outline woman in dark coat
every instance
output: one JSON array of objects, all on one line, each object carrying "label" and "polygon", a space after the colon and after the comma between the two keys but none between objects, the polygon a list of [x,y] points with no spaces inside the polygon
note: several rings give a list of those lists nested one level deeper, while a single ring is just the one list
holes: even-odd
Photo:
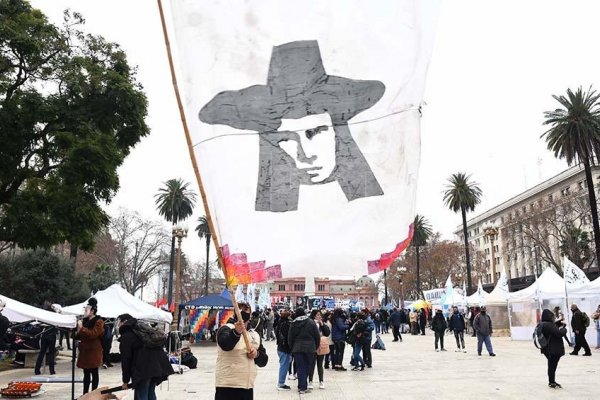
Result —
[{"label": "woman in dark coat", "polygon": [[549,388],[561,388],[562,386],[555,381],[555,375],[558,363],[561,357],[565,355],[564,345],[561,337],[566,334],[566,329],[564,323],[560,322],[560,328],[555,322],[554,313],[548,309],[544,309],[542,313],[541,324],[542,335],[547,339],[547,346],[541,349],[542,354],[544,354],[548,361],[548,370]]},{"label": "woman in dark coat", "polygon": [[77,330],[74,338],[80,340],[79,347],[79,355],[77,361],[77,367],[83,369],[84,373],[83,386],[83,394],[88,393],[91,384],[93,391],[98,387],[99,381],[98,369],[102,365],[103,357],[102,339],[104,332],[104,323],[101,317],[97,316],[97,300],[94,298],[90,298],[85,308],[83,320],[78,321]]},{"label": "woman in dark coat", "polygon": [[129,314],[123,314],[118,317],[118,325],[121,359],[123,387],[135,389],[134,396],[135,400],[156,400],[155,387],[167,379],[174,371],[166,354],[161,347],[153,348],[145,347],[142,341],[133,330],[139,322]]}]

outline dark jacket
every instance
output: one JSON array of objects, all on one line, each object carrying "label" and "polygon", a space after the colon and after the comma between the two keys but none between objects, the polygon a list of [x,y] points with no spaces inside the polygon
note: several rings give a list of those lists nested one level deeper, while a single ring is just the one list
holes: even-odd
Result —
[{"label": "dark jacket", "polygon": [[331,335],[331,331],[329,327],[324,323],[323,322],[321,326],[317,325],[318,328],[321,335],[327,337]]},{"label": "dark jacket", "polygon": [[459,332],[465,330],[465,326],[464,315],[461,313],[457,311],[451,315],[449,325],[450,330]]},{"label": "dark jacket", "polygon": [[305,315],[296,318],[291,324],[288,334],[288,341],[289,345],[292,350],[292,353],[300,352],[301,353],[315,353],[320,343],[320,335],[319,330],[314,320]]},{"label": "dark jacket", "polygon": [[0,313],[0,350],[4,350],[4,347],[7,346],[5,343],[6,338],[5,337],[10,324],[8,318]]},{"label": "dark jacket", "polygon": [[275,328],[275,333],[277,341],[277,350],[286,353],[291,353],[291,347],[289,346],[288,339],[289,330],[291,322],[288,318],[281,318]]},{"label": "dark jacket", "polygon": [[390,316],[390,321],[391,325],[395,327],[399,327],[402,322],[402,316],[400,311],[396,310],[392,312]]},{"label": "dark jacket", "polygon": [[364,334],[365,341],[371,341],[372,339],[372,333],[375,329],[375,325],[373,321],[369,315],[365,321],[366,326]]},{"label": "dark jacket", "polygon": [[332,339],[334,342],[339,341],[344,341],[346,337],[346,331],[350,328],[348,324],[346,324],[344,319],[340,317],[336,318],[332,322]]},{"label": "dark jacket", "polygon": [[431,327],[433,331],[444,333],[447,327],[447,323],[442,313],[436,313],[432,320]]},{"label": "dark jacket", "polygon": [[473,327],[475,331],[479,334],[485,336],[490,336],[493,332],[491,319],[487,313],[480,312],[475,318],[473,323]]},{"label": "dark jacket", "polygon": [[543,336],[548,340],[548,344],[546,348],[541,349],[541,352],[546,355],[564,356],[565,354],[564,344],[562,338],[567,333],[566,328],[563,327],[559,328],[554,322],[554,315],[551,310],[545,309],[542,313],[541,323]]},{"label": "dark jacket", "polygon": [[101,317],[96,316],[91,319],[85,318],[83,320],[83,326],[76,334],[74,338],[80,340],[79,349],[79,355],[77,361],[77,367],[83,369],[91,369],[98,368],[102,365],[103,357],[102,338],[104,334],[104,323]]},{"label": "dark jacket", "polygon": [[135,388],[142,381],[149,379],[157,385],[166,380],[174,371],[169,361],[168,357],[162,348],[147,348],[133,330],[137,323],[136,318],[131,318],[121,325],[119,329],[120,336],[119,341],[120,343],[119,348],[121,356],[122,378],[122,383],[130,383],[130,387]]},{"label": "dark jacket", "polygon": [[583,321],[583,316],[582,312],[578,309],[576,309],[573,313],[573,315],[571,321],[571,325],[573,332],[578,331],[580,335],[581,334],[585,334],[586,330],[586,328]]}]

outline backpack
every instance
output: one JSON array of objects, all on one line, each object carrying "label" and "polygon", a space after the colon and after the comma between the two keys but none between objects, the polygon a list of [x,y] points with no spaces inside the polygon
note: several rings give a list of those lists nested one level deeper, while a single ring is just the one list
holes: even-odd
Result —
[{"label": "backpack", "polygon": [[136,325],[132,327],[132,331],[142,342],[145,348],[161,348],[165,345],[166,339],[166,334],[158,329],[152,327],[148,324],[143,322],[138,322]]},{"label": "backpack", "polygon": [[588,313],[582,312],[582,320],[583,324],[586,328],[589,327],[590,323],[590,320],[587,314]]},{"label": "backpack", "polygon": [[548,341],[546,337],[543,335],[542,331],[542,327],[543,327],[542,323],[539,323],[535,328],[532,336],[535,347],[541,350],[545,349],[548,345]]},{"label": "backpack", "polygon": [[324,336],[320,336],[320,344],[316,351],[317,355],[324,355],[329,354],[330,351],[328,337]]}]

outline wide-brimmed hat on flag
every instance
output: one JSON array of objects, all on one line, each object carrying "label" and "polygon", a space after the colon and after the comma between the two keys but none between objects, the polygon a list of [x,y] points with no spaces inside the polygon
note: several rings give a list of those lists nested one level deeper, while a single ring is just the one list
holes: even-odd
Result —
[{"label": "wide-brimmed hat on flag", "polygon": [[295,119],[317,114],[328,113],[335,124],[343,124],[359,113],[371,107],[379,101],[385,92],[385,86],[382,82],[373,80],[359,80],[329,75],[325,71],[317,41],[296,41],[273,47],[266,85],[255,85],[238,90],[220,92],[200,110],[199,117],[201,121],[210,124],[223,124],[239,129],[252,130],[260,132],[275,130],[280,126],[282,118]]}]

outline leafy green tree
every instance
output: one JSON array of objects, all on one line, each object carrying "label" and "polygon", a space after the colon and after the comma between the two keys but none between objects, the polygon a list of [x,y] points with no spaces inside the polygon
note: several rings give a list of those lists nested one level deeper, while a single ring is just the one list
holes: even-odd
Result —
[{"label": "leafy green tree", "polygon": [[[163,183],[165,187],[159,188],[158,192],[155,196],[155,203],[159,213],[166,221],[171,222],[175,225],[179,222],[184,220],[192,215],[194,206],[196,201],[196,194],[188,188],[190,184],[180,179],[171,179]],[[173,235],[171,245],[170,268],[169,279],[168,304],[172,304],[173,282],[173,272],[175,260],[175,237]]]},{"label": "leafy green tree", "polygon": [[211,239],[212,235],[210,231],[208,221],[205,216],[198,217],[198,224],[195,229],[200,239],[205,239],[206,243],[206,256],[205,279],[204,294],[207,295],[208,293],[208,286],[210,273],[209,266],[209,261],[210,247]]},{"label": "leafy green tree", "polygon": [[420,247],[425,246],[433,233],[431,226],[428,220],[423,216],[416,214],[414,221],[414,230],[413,237],[411,245],[415,248],[416,254],[416,287],[417,293],[421,293],[420,278]]},{"label": "leafy green tree", "polygon": [[588,233],[579,228],[569,224],[561,234],[561,242],[559,248],[562,256],[567,256],[570,261],[583,268],[590,258],[590,239]]},{"label": "leafy green tree", "polygon": [[114,267],[110,265],[106,264],[98,264],[94,269],[92,273],[88,274],[87,281],[89,287],[93,293],[107,288],[114,284],[118,281],[118,277]]},{"label": "leafy green tree", "polygon": [[467,272],[467,289],[469,294],[473,292],[472,288],[471,269],[471,262],[470,258],[467,227],[466,216],[467,211],[474,211],[476,205],[480,204],[482,192],[477,183],[470,180],[470,176],[464,173],[460,172],[451,175],[443,195],[443,201],[448,208],[455,212],[461,212],[463,226],[463,230],[465,253]]},{"label": "leafy green tree", "polygon": [[34,9],[25,0],[0,0],[0,144],[0,241],[14,243],[24,248],[47,247],[67,241],[72,245],[71,255],[75,257],[78,247],[87,250],[93,247],[95,233],[108,224],[108,217],[98,203],[111,201],[119,186],[117,170],[131,150],[149,130],[144,120],[147,113],[147,100],[124,53],[117,44],[105,41],[102,37],[84,34],[79,30],[84,21],[80,14],[65,12],[63,27],[51,24],[40,10]]},{"label": "leafy green tree", "polygon": [[72,262],[46,250],[37,249],[24,252],[16,256],[0,256],[0,280],[2,284],[2,293],[9,297],[27,304],[41,305],[46,301],[67,305],[75,304],[84,300],[88,297],[90,292],[84,278],[76,273]]},{"label": "leafy green tree", "polygon": [[568,89],[567,96],[552,95],[554,99],[558,101],[562,107],[553,111],[544,112],[545,120],[543,125],[551,125],[550,129],[544,133],[548,149],[552,151],[557,158],[566,160],[568,165],[576,163],[583,165],[587,184],[594,236],[596,260],[600,260],[600,226],[598,218],[597,202],[591,168],[595,163],[594,155],[600,158],[600,94],[590,88],[586,92],[580,87],[574,92]]}]

